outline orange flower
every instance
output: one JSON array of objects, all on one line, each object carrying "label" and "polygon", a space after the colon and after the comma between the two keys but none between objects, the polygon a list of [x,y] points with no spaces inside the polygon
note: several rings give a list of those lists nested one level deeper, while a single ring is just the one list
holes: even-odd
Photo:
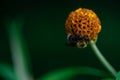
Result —
[{"label": "orange flower", "polygon": [[86,45],[90,42],[89,41],[93,40],[93,41],[97,38],[98,34],[101,30],[101,24],[99,19],[95,13],[91,10],[83,8],[80,8],[76,10],[71,12],[68,17],[66,21],[65,27],[66,25],[66,31],[68,35],[68,42],[71,44],[77,45],[79,47],[83,47],[88,46]]}]

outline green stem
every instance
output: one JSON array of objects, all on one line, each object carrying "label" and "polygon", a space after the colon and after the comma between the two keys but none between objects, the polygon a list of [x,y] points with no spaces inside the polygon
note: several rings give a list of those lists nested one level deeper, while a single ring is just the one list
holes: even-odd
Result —
[{"label": "green stem", "polygon": [[116,71],[112,66],[106,59],[102,54],[98,48],[97,47],[94,41],[90,41],[90,45],[95,54],[100,61],[109,72],[115,77],[116,77],[117,72]]}]

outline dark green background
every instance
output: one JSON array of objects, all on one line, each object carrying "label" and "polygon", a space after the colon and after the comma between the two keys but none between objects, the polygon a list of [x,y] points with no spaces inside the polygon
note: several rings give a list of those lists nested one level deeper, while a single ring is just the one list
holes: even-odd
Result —
[{"label": "dark green background", "polygon": [[0,62],[2,62],[12,64],[10,49],[9,44],[8,36],[5,29],[5,24],[6,19],[12,19],[16,17],[22,16],[25,20],[25,23],[23,27],[23,32],[29,51],[31,59],[32,68],[32,72],[33,72],[35,77],[41,76],[50,71],[57,69],[74,66],[88,66],[106,70],[101,64],[93,53],[90,47],[88,46],[87,48],[81,49],[66,46],[65,44],[67,40],[66,39],[65,25],[65,21],[69,13],[70,12],[80,7],[91,9],[98,15],[101,21],[102,25],[102,30],[100,34],[98,39],[97,44],[99,48],[103,54],[112,65],[118,70],[120,70],[120,41],[120,18],[119,14],[120,14],[119,2],[110,0],[63,0],[57,1],[59,0],[53,1],[54,0],[35,1],[20,1],[22,0],[14,1],[9,1],[9,2],[4,0],[4,1],[0,3],[0,12],[1,16],[0,33],[1,38],[0,39]]}]

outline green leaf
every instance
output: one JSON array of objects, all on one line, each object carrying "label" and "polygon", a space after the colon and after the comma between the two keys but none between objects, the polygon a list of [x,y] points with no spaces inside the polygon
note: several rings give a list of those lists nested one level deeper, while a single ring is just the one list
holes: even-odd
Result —
[{"label": "green leaf", "polygon": [[25,41],[23,31],[22,32],[23,28],[22,28],[24,24],[24,18],[20,16],[19,16],[15,18],[10,20],[7,22],[5,23],[7,23],[7,27],[6,29],[8,33],[9,41],[10,45],[11,53],[12,58],[14,67],[15,68],[15,72],[17,77],[17,80],[30,80],[32,77],[31,72],[30,74],[31,68],[29,58],[29,53],[27,45]]},{"label": "green leaf", "polygon": [[53,71],[48,73],[44,76],[43,77],[38,79],[39,80],[70,80],[71,78],[76,76],[77,75],[82,75],[80,74],[85,75],[90,75],[102,77],[111,77],[111,74],[108,73],[104,71],[93,68],[87,67],[71,67],[69,68],[61,69]]},{"label": "green leaf", "polygon": [[120,80],[120,71],[117,73],[116,80]]},{"label": "green leaf", "polygon": [[2,64],[1,62],[0,67],[0,77],[1,75],[4,79],[9,80],[16,80],[16,76],[14,72],[12,67],[11,66],[7,64]]}]

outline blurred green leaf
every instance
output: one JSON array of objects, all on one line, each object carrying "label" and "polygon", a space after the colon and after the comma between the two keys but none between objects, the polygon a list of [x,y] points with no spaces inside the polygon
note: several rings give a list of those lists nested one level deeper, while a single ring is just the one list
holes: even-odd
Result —
[{"label": "blurred green leaf", "polygon": [[120,80],[120,71],[117,73],[116,80]]},{"label": "blurred green leaf", "polygon": [[70,80],[71,78],[76,76],[77,75],[82,75],[80,74],[85,75],[90,75],[102,77],[111,77],[112,75],[111,74],[104,71],[93,68],[87,67],[71,67],[69,68],[61,69],[53,71],[48,73],[44,76],[43,77],[38,79],[39,80]]},{"label": "blurred green leaf", "polygon": [[14,19],[12,19],[6,22],[7,24],[6,29],[8,33],[9,40],[11,52],[12,58],[13,63],[15,72],[17,79],[18,80],[31,80],[32,78],[32,76],[30,72],[31,71],[30,68],[31,68],[29,58],[29,54],[26,42],[25,43],[25,38],[23,33],[24,19],[23,17],[19,16]]},{"label": "blurred green leaf", "polygon": [[12,67],[10,65],[6,64],[0,63],[0,77],[1,75],[4,79],[9,80],[16,80],[16,76],[14,72]]}]

